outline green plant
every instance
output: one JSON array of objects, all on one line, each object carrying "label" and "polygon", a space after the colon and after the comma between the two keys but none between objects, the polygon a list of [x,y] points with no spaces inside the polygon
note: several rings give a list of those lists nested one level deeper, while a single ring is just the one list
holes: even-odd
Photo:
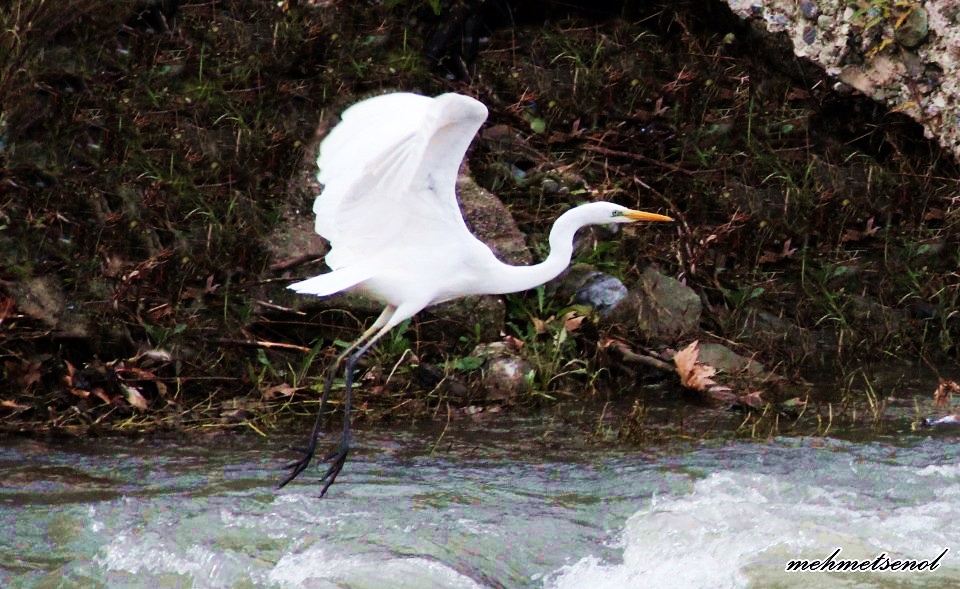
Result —
[{"label": "green plant", "polygon": [[562,382],[569,377],[590,378],[589,363],[579,356],[574,332],[579,328],[579,320],[573,321],[574,308],[559,306],[555,301],[546,297],[545,286],[539,286],[530,294],[506,295],[508,314],[507,325],[514,335],[524,342],[523,351],[525,357],[533,364],[534,368],[526,377],[534,395],[550,399],[557,393]]}]

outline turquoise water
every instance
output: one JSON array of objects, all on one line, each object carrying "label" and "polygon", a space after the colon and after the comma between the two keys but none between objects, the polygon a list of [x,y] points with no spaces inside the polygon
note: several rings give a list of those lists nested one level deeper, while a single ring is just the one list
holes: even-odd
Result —
[{"label": "turquoise water", "polygon": [[[675,447],[644,451],[578,449],[572,440],[546,430],[543,423],[453,423],[438,445],[439,431],[358,432],[359,449],[325,499],[317,498],[319,469],[313,467],[287,488],[276,490],[282,466],[292,455],[284,446],[301,440],[227,436],[174,440],[102,439],[48,443],[21,439],[0,440],[0,587],[305,587],[309,588],[450,587],[949,587],[960,581],[960,452],[951,433],[888,442],[854,443],[830,439],[780,439],[759,443],[732,442],[705,447]],[[846,559],[905,558],[928,561],[950,548],[933,572],[785,572],[790,559],[826,559],[838,547]]]}]

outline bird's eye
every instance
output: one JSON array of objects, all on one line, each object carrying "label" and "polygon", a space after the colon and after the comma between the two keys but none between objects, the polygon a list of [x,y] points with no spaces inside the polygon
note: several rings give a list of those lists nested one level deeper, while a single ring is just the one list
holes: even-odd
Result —
[{"label": "bird's eye", "polygon": [[622,216],[622,212],[620,211],[614,211],[611,213],[611,217],[617,217]]}]

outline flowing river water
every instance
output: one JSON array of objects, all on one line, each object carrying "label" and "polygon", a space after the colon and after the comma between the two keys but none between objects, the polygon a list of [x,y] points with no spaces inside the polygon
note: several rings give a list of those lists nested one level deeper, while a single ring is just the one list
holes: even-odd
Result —
[{"label": "flowing river water", "polygon": [[[280,491],[275,487],[291,454],[285,446],[302,440],[223,435],[182,439],[0,440],[0,587],[423,588],[530,587],[558,588],[809,587],[957,587],[960,580],[960,450],[954,436],[960,430],[908,433],[897,439],[853,442],[830,438],[782,439],[665,446],[644,450],[584,448],[543,420],[454,421],[445,433],[413,429],[357,433],[358,449],[325,499],[318,498],[317,466]],[[785,571],[792,559],[826,560],[839,548],[834,560],[882,561],[872,571]],[[895,572],[878,568],[900,558],[936,566],[934,570]]]}]

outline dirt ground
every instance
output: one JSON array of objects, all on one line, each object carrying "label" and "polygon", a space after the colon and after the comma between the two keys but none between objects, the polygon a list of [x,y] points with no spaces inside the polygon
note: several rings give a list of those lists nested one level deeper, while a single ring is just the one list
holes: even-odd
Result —
[{"label": "dirt ground", "polygon": [[[17,0],[0,11],[0,427],[8,431],[68,429],[150,430],[237,426],[264,429],[316,399],[316,384],[338,341],[350,341],[369,317],[316,308],[283,289],[290,281],[321,272],[322,245],[308,234],[313,190],[307,185],[318,142],[345,107],[364,97],[394,90],[465,93],[484,101],[492,114],[467,158],[474,178],[506,203],[539,259],[553,218],[575,203],[602,199],[669,214],[678,220],[672,231],[638,231],[588,249],[581,259],[633,283],[650,264],[694,289],[704,303],[700,339],[722,342],[799,383],[827,370],[841,381],[851,368],[876,358],[941,366],[958,358],[960,185],[957,164],[924,137],[916,124],[828,81],[774,41],[756,37],[718,2],[671,2],[511,3],[504,1],[291,2],[284,7],[261,1],[138,2]],[[560,346],[532,326],[566,310],[531,293],[507,299],[505,334],[525,343],[534,367],[555,372],[516,406],[538,406],[575,395],[589,402],[613,398],[638,416],[628,382],[668,382],[667,374],[621,369],[600,344],[612,336],[638,349],[680,348],[689,341],[650,342],[610,325],[579,329]],[[436,373],[470,387],[470,335],[422,341],[417,324],[381,347],[365,367],[362,414],[372,419],[437,413]]]}]

